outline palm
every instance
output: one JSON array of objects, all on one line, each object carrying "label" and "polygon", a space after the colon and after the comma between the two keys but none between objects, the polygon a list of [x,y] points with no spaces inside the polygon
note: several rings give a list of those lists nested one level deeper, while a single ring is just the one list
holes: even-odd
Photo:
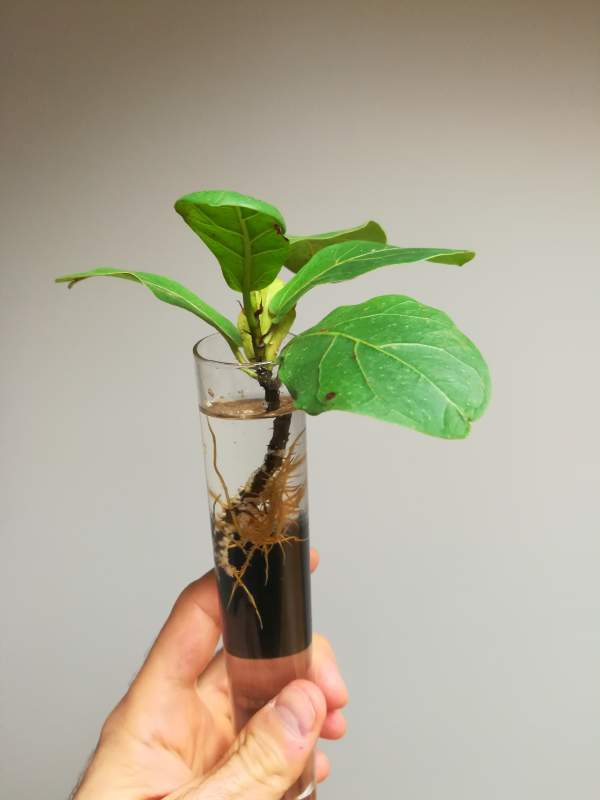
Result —
[{"label": "palm", "polygon": [[[114,800],[155,800],[166,798],[193,779],[201,778],[211,771],[229,749],[235,737],[231,702],[223,654],[214,655],[220,632],[218,598],[213,574],[209,574],[186,589],[179,598],[140,672],[128,692],[109,717],[103,729],[98,749],[76,795],[77,800],[107,796]],[[343,734],[344,722],[338,709],[345,703],[346,693],[341,679],[331,680],[332,651],[326,640],[315,636],[312,680],[319,684],[326,698],[329,711],[321,732],[325,738],[338,738]],[[321,767],[321,777],[325,776],[327,768]]]},{"label": "palm", "polygon": [[123,762],[127,764],[127,780],[122,782],[135,787],[143,798],[164,797],[192,779],[201,777],[211,770],[229,748],[235,735],[230,709],[230,699],[224,671],[222,655],[218,655],[195,686],[174,686],[160,694],[143,692],[126,697],[113,713],[108,725],[109,734],[112,727],[119,730],[118,750],[124,755]]}]

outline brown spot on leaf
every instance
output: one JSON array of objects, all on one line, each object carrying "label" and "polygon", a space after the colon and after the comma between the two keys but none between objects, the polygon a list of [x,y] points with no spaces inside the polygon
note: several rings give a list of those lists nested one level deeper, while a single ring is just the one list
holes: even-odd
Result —
[{"label": "brown spot on leaf", "polygon": [[336,397],[336,392],[330,391],[325,396],[325,400],[329,401]]},{"label": "brown spot on leaf", "polygon": [[283,235],[284,232],[283,229],[280,224],[276,223],[274,223],[274,228],[278,235]]}]

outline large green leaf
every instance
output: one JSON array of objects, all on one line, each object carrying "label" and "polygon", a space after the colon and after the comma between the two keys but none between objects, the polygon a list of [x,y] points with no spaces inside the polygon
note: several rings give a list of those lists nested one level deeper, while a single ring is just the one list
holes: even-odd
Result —
[{"label": "large green leaf", "polygon": [[310,259],[315,253],[327,246],[345,241],[356,240],[386,243],[386,233],[376,221],[369,221],[361,225],[353,228],[308,236],[289,236],[290,252],[284,265],[294,272],[298,272]]},{"label": "large green leaf", "polygon": [[404,296],[388,295],[374,298],[358,305],[338,307],[315,326],[293,338],[280,353],[280,377],[293,396],[297,407],[313,415],[332,409],[351,411],[406,426],[431,435],[446,438],[463,438],[468,434],[471,422],[481,416],[489,400],[490,382],[488,368],[476,347],[453,323],[446,314]]},{"label": "large green leaf", "polygon": [[215,255],[220,263],[225,280],[232,289],[242,292],[262,289],[274,280],[286,260],[289,250],[289,243],[285,235],[285,223],[281,214],[275,207],[254,198],[228,191],[212,190],[189,194],[177,200],[175,209]]},{"label": "large green leaf", "polygon": [[211,325],[225,337],[234,350],[241,346],[241,336],[236,326],[229,320],[213,308],[207,304],[191,291],[176,281],[160,275],[145,272],[120,270],[108,268],[99,268],[93,270],[65,275],[56,279],[57,283],[67,282],[70,288],[79,281],[92,277],[104,276],[115,277],[138,282],[145,286],[159,299],[167,303],[180,307],[193,313]]},{"label": "large green leaf", "polygon": [[303,268],[275,295],[270,305],[270,311],[275,320],[282,318],[298,301],[307,291],[321,284],[346,281],[383,266],[402,264],[426,260],[445,264],[462,265],[474,257],[473,251],[438,248],[402,248],[387,244],[361,241],[350,241],[329,246],[317,252]]}]

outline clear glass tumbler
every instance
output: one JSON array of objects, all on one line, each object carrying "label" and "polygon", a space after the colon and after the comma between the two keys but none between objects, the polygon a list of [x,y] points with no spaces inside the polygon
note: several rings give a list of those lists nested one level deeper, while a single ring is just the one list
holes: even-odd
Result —
[{"label": "clear glass tumbler", "polygon": [[[293,679],[308,677],[311,663],[311,620],[305,414],[294,409],[291,397],[279,383],[277,363],[243,364],[236,362],[222,337],[215,333],[199,341],[194,348],[215,566],[223,620],[223,641],[236,730],[240,730],[252,716]],[[297,800],[316,797],[312,757],[300,779],[285,795],[283,800]]]}]

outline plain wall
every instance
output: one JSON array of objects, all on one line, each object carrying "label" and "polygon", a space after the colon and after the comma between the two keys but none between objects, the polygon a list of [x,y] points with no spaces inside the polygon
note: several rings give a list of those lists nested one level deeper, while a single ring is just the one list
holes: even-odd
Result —
[{"label": "plain wall", "polygon": [[57,274],[105,264],[170,274],[231,316],[237,312],[214,259],[171,209],[177,196],[203,188],[230,188],[271,201],[282,210],[293,233],[335,229],[376,217],[398,245],[473,247],[478,259],[463,269],[428,264],[386,269],[346,285],[317,288],[302,305],[296,330],[315,322],[334,306],[385,293],[405,293],[446,310],[480,346],[494,373],[493,405],[466,442],[444,442],[362,417],[334,413],[310,421],[310,494],[313,543],[322,551],[322,565],[313,582],[315,625],[332,639],[349,684],[348,733],[342,744],[325,745],[334,766],[322,798],[393,797],[414,800],[593,800],[600,792],[599,375],[600,8],[594,2],[422,2],[208,2],[203,1],[3,2],[3,82],[1,494],[2,738],[0,754],[1,796],[65,798],[94,744],[102,720],[126,688],[179,591],[212,564],[191,347],[207,329],[197,318],[159,303],[140,287],[110,280],[85,283],[70,293],[51,282]]}]

